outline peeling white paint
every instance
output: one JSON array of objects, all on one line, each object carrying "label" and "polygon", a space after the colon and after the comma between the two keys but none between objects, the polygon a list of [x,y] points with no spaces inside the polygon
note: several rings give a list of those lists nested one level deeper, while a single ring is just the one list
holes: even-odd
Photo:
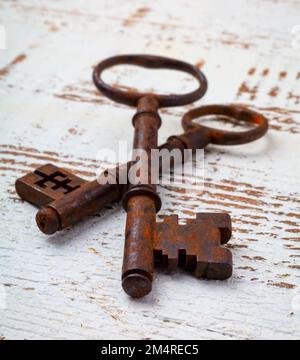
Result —
[{"label": "peeling white paint", "polygon": [[[299,156],[300,110],[299,106],[300,82],[299,51],[291,47],[290,26],[299,22],[300,2],[291,0],[231,0],[172,1],[172,6],[166,1],[75,0],[71,2],[25,0],[21,2],[7,1],[0,3],[0,24],[5,24],[10,38],[9,48],[0,56],[0,189],[0,284],[6,284],[6,309],[0,309],[0,335],[8,339],[72,338],[169,339],[298,339],[300,334],[300,313],[294,309],[298,306],[299,275],[300,181]],[[135,110],[114,103],[98,94],[91,80],[92,67],[105,57],[121,53],[139,53],[143,52],[175,57],[201,65],[209,80],[209,92],[198,104],[238,102],[247,104],[266,115],[270,121],[270,131],[265,138],[247,146],[227,147],[212,146],[206,151],[205,190],[201,197],[188,190],[184,194],[172,186],[159,189],[163,197],[163,208],[159,215],[175,212],[183,218],[194,216],[197,211],[229,211],[233,219],[234,233],[231,243],[234,260],[234,275],[226,282],[200,281],[184,273],[168,274],[156,272],[152,294],[138,302],[128,298],[121,289],[120,276],[122,261],[125,214],[118,204],[52,237],[46,237],[37,230],[34,219],[36,209],[20,200],[14,192],[15,179],[48,161],[70,169],[91,180],[97,168],[96,155],[100,147],[116,148],[120,140],[132,142],[131,118]],[[184,91],[192,85],[187,77],[179,80],[176,74],[168,73],[166,82],[155,76],[145,84],[138,73],[127,69],[113,75],[118,83],[134,87],[156,86],[167,92],[170,83],[173,91]],[[181,133],[180,117],[190,107],[162,110],[161,143],[171,134]]]}]

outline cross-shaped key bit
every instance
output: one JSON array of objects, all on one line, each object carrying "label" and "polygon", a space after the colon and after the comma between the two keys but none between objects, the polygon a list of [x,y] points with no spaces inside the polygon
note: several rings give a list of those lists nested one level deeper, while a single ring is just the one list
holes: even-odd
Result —
[{"label": "cross-shaped key bit", "polygon": [[87,182],[79,177],[61,168],[59,168],[51,164],[47,164],[38,168],[32,172],[20,178],[16,182],[16,189],[20,197],[33,204],[39,207],[44,206],[78,189]]},{"label": "cross-shaped key bit", "polygon": [[157,266],[173,271],[178,267],[182,268],[193,273],[197,278],[203,278],[221,280],[229,278],[232,274],[232,256],[231,251],[221,246],[229,241],[231,234],[231,220],[229,214],[215,213],[197,213],[195,219],[187,219],[184,225],[178,224],[178,216],[174,215],[163,217],[163,221],[156,224],[156,231],[153,245],[155,262]]},{"label": "cross-shaped key bit", "polygon": [[113,182],[100,186],[97,180],[89,182],[79,177],[64,169],[51,164],[47,164],[38,168],[32,172],[18,179],[15,185],[18,195],[23,199],[41,208],[36,217],[37,224],[41,231],[47,234],[51,234],[79,221],[85,217],[95,213],[111,202],[119,201],[122,197],[123,189],[123,185],[117,185]]}]

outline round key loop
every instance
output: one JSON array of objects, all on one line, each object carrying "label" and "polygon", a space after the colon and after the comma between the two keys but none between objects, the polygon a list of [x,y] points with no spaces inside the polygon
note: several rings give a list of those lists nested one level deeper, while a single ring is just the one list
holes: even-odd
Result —
[{"label": "round key loop", "polygon": [[[207,90],[207,80],[204,74],[196,67],[188,63],[173,59],[164,57],[148,55],[122,55],[108,58],[98,64],[93,73],[93,80],[97,88],[107,97],[114,101],[132,106],[136,106],[139,99],[146,96],[150,96],[155,97],[158,102],[160,107],[182,106],[193,102],[203,97]],[[198,79],[199,85],[197,89],[189,93],[183,94],[173,94],[165,95],[161,94],[143,93],[132,91],[125,91],[110,85],[104,82],[101,76],[103,71],[115,65],[131,65],[140,66],[145,68],[158,69],[170,69],[185,72]]]},{"label": "round key loop", "polygon": [[[185,114],[182,120],[182,125],[185,131],[197,128],[207,132],[211,143],[221,145],[236,145],[248,143],[258,139],[266,133],[268,129],[268,121],[263,115],[239,105],[209,105],[193,109]],[[234,119],[242,123],[246,123],[256,125],[253,129],[242,131],[229,131],[217,129],[202,125],[193,121],[194,119],[203,117],[208,115],[223,115]]]}]

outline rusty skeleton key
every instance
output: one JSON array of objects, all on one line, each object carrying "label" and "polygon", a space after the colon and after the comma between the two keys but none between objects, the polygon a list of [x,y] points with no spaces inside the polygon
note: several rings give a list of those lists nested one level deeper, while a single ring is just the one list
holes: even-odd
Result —
[{"label": "rusty skeleton key", "polygon": [[[123,205],[127,213],[124,254],[122,273],[122,285],[124,290],[128,295],[138,298],[146,295],[152,290],[153,270],[154,262],[172,270],[180,266],[192,272],[198,277],[204,277],[214,279],[226,279],[232,275],[232,256],[229,250],[220,246],[228,241],[231,236],[231,222],[229,214],[197,214],[196,219],[188,220],[186,225],[179,225],[175,215],[165,217],[162,223],[156,223],[156,213],[160,208],[161,203],[160,198],[156,191],[155,178],[151,172],[151,150],[156,149],[158,132],[161,122],[158,109],[162,107],[185,105],[200,98],[205,94],[207,86],[206,79],[197,68],[186,63],[171,59],[152,56],[132,56],[128,55],[110,58],[100,63],[94,71],[94,81],[99,90],[110,99],[132,106],[137,106],[137,111],[133,118],[134,133],[134,149],[144,150],[148,156],[142,162],[142,169],[147,168],[147,181],[130,186],[123,198]],[[152,68],[165,68],[187,72],[193,76],[199,81],[198,89],[188,94],[178,95],[143,94],[134,92],[126,92],[112,87],[104,82],[101,77],[102,72],[107,68],[122,64],[137,65]],[[265,119],[238,108],[229,109],[225,107],[218,112],[232,113],[236,117],[258,124],[256,128],[242,134],[220,131],[216,131],[202,127],[202,148],[210,142],[227,143],[243,143],[261,136],[267,128],[267,123]],[[203,115],[199,109],[183,119],[183,126],[192,130],[197,129],[192,122],[195,117]]]},{"label": "rusty skeleton key", "polygon": [[[154,257],[154,240],[156,236],[156,212],[160,211],[161,203],[160,198],[156,191],[156,182],[155,175],[151,171],[151,163],[155,160],[151,151],[158,148],[158,130],[161,125],[161,120],[157,110],[161,107],[165,107],[186,105],[199,99],[204,95],[207,89],[207,82],[202,72],[195,67],[187,63],[172,59],[154,56],[134,55],[136,56],[126,55],[106,59],[98,65],[94,72],[94,83],[102,93],[114,101],[137,107],[137,111],[132,120],[134,128],[134,137],[133,150],[146,155],[146,159],[140,159],[142,163],[141,172],[147,178],[136,184],[130,185],[123,198],[123,206],[127,213],[123,266],[122,271],[122,286],[125,292],[133,297],[142,297],[149,293],[152,288]],[[108,68],[119,64],[136,65],[151,68],[163,68],[187,72],[198,80],[199,86],[195,91],[182,95],[173,95],[149,94],[133,92],[126,92],[112,87],[104,82],[101,77],[102,72]]]},{"label": "rusty skeleton key", "polygon": [[[109,204],[120,201],[127,188],[127,184],[122,184],[118,182],[119,172],[119,167],[106,171],[102,174],[107,178],[108,184],[99,184],[98,179],[91,181],[87,181],[67,170],[48,163],[40,167],[16,180],[15,187],[18,194],[22,199],[40,208],[36,216],[36,222],[40,230],[45,234],[50,235],[62,230],[82,220],[88,216],[96,213]],[[177,149],[183,153],[184,149],[195,149],[202,146],[203,133],[202,129],[196,130],[192,129],[180,135],[170,137],[167,142],[160,146],[159,150],[166,149],[170,151]],[[129,162],[121,167],[128,171],[132,162]],[[113,177],[111,183],[109,181],[109,176]]]}]

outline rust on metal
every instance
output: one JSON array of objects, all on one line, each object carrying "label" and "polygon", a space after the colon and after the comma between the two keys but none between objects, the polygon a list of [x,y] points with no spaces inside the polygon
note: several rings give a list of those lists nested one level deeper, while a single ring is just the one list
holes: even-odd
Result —
[{"label": "rust on metal", "polygon": [[[183,128],[187,131],[193,129],[201,129],[209,133],[210,141],[211,143],[221,145],[238,145],[248,143],[256,140],[265,135],[268,129],[268,121],[263,115],[240,105],[230,104],[232,105],[209,105],[196,108],[189,111],[183,116],[182,123]],[[251,129],[246,131],[229,131],[212,128],[193,122],[193,120],[208,115],[222,115],[234,119],[239,123],[253,124],[255,126]]]},{"label": "rust on metal", "polygon": [[[204,96],[207,90],[207,81],[202,71],[200,71],[197,67],[182,61],[174,59],[159,56],[147,55],[121,55],[108,58],[99,63],[94,70],[93,77],[96,87],[106,96],[112,100],[135,107],[140,99],[149,96],[155,97],[158,102],[160,107],[181,106],[189,104],[199,99]],[[142,93],[132,91],[128,92],[112,86],[104,82],[101,76],[103,71],[111,67],[123,64],[140,66],[153,69],[167,69],[181,71],[188,73],[197,79],[199,84],[198,89],[186,94],[169,94],[171,95]]]}]

